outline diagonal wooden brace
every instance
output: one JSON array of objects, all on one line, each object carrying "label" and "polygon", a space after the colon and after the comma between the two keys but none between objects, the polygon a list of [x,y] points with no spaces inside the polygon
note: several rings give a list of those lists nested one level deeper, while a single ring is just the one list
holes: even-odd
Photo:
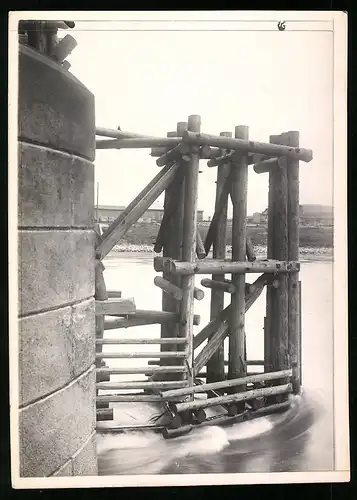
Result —
[{"label": "diagonal wooden brace", "polygon": [[111,225],[103,235],[103,240],[96,250],[96,257],[101,260],[108,254],[129,229],[145,212],[167,187],[173,180],[180,165],[175,163],[171,166],[164,167],[148,186],[143,190],[129,206]]}]

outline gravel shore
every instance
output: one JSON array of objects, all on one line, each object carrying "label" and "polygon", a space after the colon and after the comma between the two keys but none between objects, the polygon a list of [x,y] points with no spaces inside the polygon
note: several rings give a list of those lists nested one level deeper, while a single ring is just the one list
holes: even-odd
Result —
[{"label": "gravel shore", "polygon": [[[333,248],[329,247],[300,247],[300,260],[333,260]],[[143,245],[127,244],[125,243],[114,246],[113,253],[151,253],[156,256],[160,255],[153,252],[153,245]],[[260,259],[266,257],[266,247],[258,245],[254,247],[256,254]],[[227,246],[227,255],[229,256],[231,253],[231,246]],[[211,254],[208,256],[211,257]]]}]

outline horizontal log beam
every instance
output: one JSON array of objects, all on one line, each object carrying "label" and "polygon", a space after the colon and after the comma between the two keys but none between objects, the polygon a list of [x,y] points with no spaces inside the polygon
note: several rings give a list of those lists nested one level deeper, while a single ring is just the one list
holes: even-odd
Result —
[{"label": "horizontal log beam", "polygon": [[140,402],[157,402],[161,403],[164,401],[162,397],[157,395],[153,395],[145,394],[139,393],[141,394],[127,394],[117,395],[113,394],[103,395],[97,396],[96,401],[98,403],[104,403],[117,402],[115,403],[124,402],[131,402],[135,403]]},{"label": "horizontal log beam", "polygon": [[190,153],[191,149],[189,145],[182,143],[167,151],[156,160],[156,165],[161,167],[173,161],[182,159],[185,161],[190,161]]},{"label": "horizontal log beam", "polygon": [[193,430],[194,426],[193,424],[187,424],[177,428],[172,429],[170,428],[164,428],[162,432],[162,436],[163,436],[165,440],[171,439],[185,435],[189,433]]},{"label": "horizontal log beam", "polygon": [[121,291],[109,290],[108,289],[107,294],[108,298],[120,298],[122,297],[122,293]]},{"label": "horizontal log beam", "polygon": [[117,140],[113,139],[98,139],[100,140],[96,140],[95,143],[96,150],[100,150],[117,149]]},{"label": "horizontal log beam", "polygon": [[[177,300],[182,300],[182,289],[179,287],[173,284],[169,281],[157,275],[154,280],[154,284],[167,293]],[[194,286],[194,298],[197,300],[202,300],[204,297],[204,291]]]},{"label": "horizontal log beam", "polygon": [[[220,152],[219,148],[213,148],[209,146],[205,145],[199,149],[199,153],[200,159],[206,159],[215,158],[220,156]],[[161,157],[171,149],[170,147],[152,147],[151,150],[150,155],[153,157]]]},{"label": "horizontal log beam", "polygon": [[[207,378],[207,370],[202,370],[196,375],[197,379],[202,379]],[[251,375],[257,375],[262,373],[263,372],[250,371],[246,374]],[[225,370],[225,376],[226,378],[228,374],[228,370]]]},{"label": "horizontal log beam", "polygon": [[107,408],[103,409],[97,409],[96,412],[96,420],[99,421],[104,421],[113,420],[114,418],[114,412],[113,408]]},{"label": "horizontal log beam", "polygon": [[223,415],[219,415],[211,418],[202,423],[201,426],[218,425],[223,426],[228,425],[232,425],[236,423],[243,422],[255,419],[264,416],[277,413],[281,413],[288,410],[291,406],[291,401],[281,403],[272,405],[268,405],[254,410],[248,410],[234,416]]},{"label": "horizontal log beam", "polygon": [[109,382],[110,380],[110,374],[106,373],[96,373],[96,382]]},{"label": "horizontal log beam", "polygon": [[[223,156],[218,156],[220,157],[210,159],[207,163],[207,166],[210,168],[236,161],[237,159],[237,151],[233,151]],[[267,155],[256,153],[248,153],[248,159],[247,161],[248,165],[254,164],[269,158]]]},{"label": "horizontal log beam", "polygon": [[177,388],[181,388],[187,385],[187,381],[162,381],[158,382],[136,381],[125,381],[121,382],[102,382],[96,384],[96,390],[120,390],[143,389],[154,389]]},{"label": "horizontal log beam", "polygon": [[136,307],[134,298],[120,299],[114,299],[102,300],[95,300],[95,313],[98,317],[98,315],[106,315],[131,314],[135,313]]},{"label": "horizontal log beam", "polygon": [[179,413],[188,410],[192,411],[201,408],[205,408],[225,404],[254,399],[261,397],[265,397],[292,392],[292,384],[288,383],[283,385],[252,390],[228,395],[214,398],[210,398],[206,400],[199,400],[180,403],[172,404],[173,410]]},{"label": "horizontal log beam", "polygon": [[142,137],[143,138],[128,138],[109,140],[96,141],[96,149],[137,149],[157,147],[173,147],[179,144],[183,140],[178,137],[162,138],[150,137],[146,138]]},{"label": "horizontal log beam", "polygon": [[209,279],[202,279],[201,281],[201,285],[205,287],[210,289],[221,290],[228,293],[232,294],[235,293],[235,286],[226,282],[217,281]]},{"label": "horizontal log beam", "polygon": [[96,373],[103,374],[115,375],[138,374],[146,374],[151,375],[159,372],[162,373],[182,373],[186,372],[186,367],[177,365],[177,366],[172,365],[168,366],[157,366],[135,367],[105,367],[96,369]]},{"label": "horizontal log beam", "polygon": [[251,375],[244,377],[216,382],[198,385],[181,389],[166,391],[162,393],[162,397],[179,397],[191,394],[207,392],[211,390],[215,390],[224,389],[241,385],[251,384],[255,383],[275,380],[292,376],[292,369],[260,374],[258,375]]},{"label": "horizontal log beam", "polygon": [[160,276],[156,276],[154,279],[154,284],[169,295],[173,297],[175,299],[179,301],[183,300],[182,299],[182,289],[169,281]]},{"label": "horizontal log beam", "polygon": [[246,153],[259,153],[270,156],[275,156],[277,157],[284,156],[306,162],[310,162],[313,157],[312,151],[307,149],[285,146],[269,143],[261,143],[252,141],[221,136],[217,136],[186,131],[183,134],[182,141],[192,144],[215,146],[220,148],[237,150]]},{"label": "horizontal log beam", "polygon": [[160,157],[162,156],[173,148],[152,147],[154,148],[151,148],[150,156],[155,157]]},{"label": "horizontal log beam", "polygon": [[140,352],[114,353],[110,352],[104,353],[96,353],[96,359],[118,359],[145,358],[171,358],[175,359],[178,358],[182,358],[182,359],[187,357],[187,353],[184,351],[169,351],[165,352]]},{"label": "horizontal log beam", "polygon": [[96,127],[96,134],[97,136],[114,138],[116,139],[133,138],[154,138],[151,136],[130,132],[119,130],[121,129],[113,129],[101,127]]},{"label": "horizontal log beam", "polygon": [[[264,360],[249,360],[245,363],[249,366],[264,366]],[[228,360],[225,360],[224,363],[225,366],[228,366],[229,364]],[[151,363],[151,360],[149,363],[150,364],[156,364],[155,363],[154,361]]]},{"label": "horizontal log beam", "polygon": [[[155,324],[177,323],[181,320],[178,314],[171,312],[162,311],[140,310],[137,309],[134,314],[119,314],[116,316],[125,316],[125,318],[107,319],[105,320],[104,327],[105,330],[121,328],[125,328],[144,325]],[[200,325],[200,315],[194,315],[194,325]]]},{"label": "horizontal log beam", "polygon": [[301,269],[299,262],[271,260],[256,260],[253,262],[237,262],[225,260],[215,260],[211,259],[203,261],[189,262],[184,262],[178,261],[168,258],[156,257],[154,260],[155,269],[166,270],[171,273],[181,275],[204,274],[225,274],[230,273],[234,274],[257,273],[270,273],[297,272]]},{"label": "horizontal log beam", "polygon": [[102,237],[103,241],[96,249],[96,257],[101,260],[108,254],[129,229],[145,212],[160,195],[169,185],[175,177],[179,164],[175,164],[166,167],[162,170],[159,173],[149,185],[153,186],[150,188],[146,187],[136,199],[137,203],[132,202],[132,207],[130,211],[126,210],[126,215],[121,214],[109,227]]},{"label": "horizontal log beam", "polygon": [[101,425],[97,425],[96,429],[98,433],[105,434],[119,433],[123,433],[129,431],[142,431],[149,430],[154,432],[158,432],[163,431],[164,427],[163,425],[148,424],[136,425],[117,426],[113,427],[102,427]]},{"label": "horizontal log beam", "polygon": [[273,157],[254,164],[253,169],[257,174],[263,173],[267,173],[272,169],[278,168],[279,166],[283,166],[284,162],[284,157],[278,158]]},{"label": "horizontal log beam", "polygon": [[[155,319],[156,322],[161,324],[162,323],[177,322],[181,321],[179,315],[173,312],[163,311],[149,310],[145,310],[137,309],[134,313],[129,315],[130,318],[135,319]],[[194,325],[199,325],[200,321],[200,315],[194,315]]]},{"label": "horizontal log beam", "polygon": [[[122,318],[117,318],[110,320],[106,319],[104,323],[104,330],[109,330],[127,328],[150,325],[153,324],[161,324],[161,321],[153,319],[147,319],[149,320],[142,319],[138,319],[134,317],[132,319]],[[162,321],[165,322],[172,322],[171,318],[169,321]]]},{"label": "horizontal log beam", "polygon": [[149,338],[123,338],[117,337],[119,338],[104,338],[96,339],[96,345],[114,345],[121,344],[138,345],[167,344],[183,344],[187,343],[187,338],[153,338],[155,339]]}]

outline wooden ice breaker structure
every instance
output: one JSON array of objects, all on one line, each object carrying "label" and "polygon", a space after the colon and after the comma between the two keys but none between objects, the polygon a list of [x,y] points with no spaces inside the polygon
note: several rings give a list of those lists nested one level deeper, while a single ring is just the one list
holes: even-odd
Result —
[{"label": "wooden ice breaker structure", "polygon": [[[299,147],[299,133],[294,131],[270,136],[270,143],[251,142],[247,126],[236,126],[233,138],[231,132],[223,132],[218,136],[202,134],[200,116],[192,115],[164,139],[97,127],[97,136],[107,137],[96,141],[97,149],[149,148],[159,167],[163,167],[153,179],[103,233],[97,232],[96,261],[96,310],[97,420],[110,420],[114,417],[109,402],[155,402],[163,406],[167,417],[165,425],[148,427],[162,430],[166,438],[189,432],[197,425],[235,422],[286,410],[290,405],[289,393],[299,394],[301,382],[301,285],[299,278],[299,161],[308,162],[312,160],[312,151]],[[102,261],[132,226],[164,191],[164,215],[153,250],[163,255],[154,258],[154,269],[158,274],[153,283],[162,290],[162,311],[137,310],[133,299],[123,299],[120,292],[105,290]],[[251,164],[256,174],[269,173],[267,260],[257,260],[251,241],[247,237],[247,189],[248,169]],[[205,159],[209,168],[217,167],[215,211],[204,242],[197,228],[197,209],[199,162]],[[264,318],[264,359],[247,361],[246,346],[245,314],[261,294],[266,287],[266,314]],[[210,322],[195,335],[193,326],[199,324],[200,318],[194,314],[194,301],[203,299],[204,291],[195,286],[195,274],[211,274],[211,279],[203,278],[200,285],[211,293]],[[104,331],[160,323],[162,332],[158,339],[137,338],[133,336],[104,338]],[[101,352],[104,344],[158,345],[157,352]],[[142,367],[107,367],[103,360],[112,358],[139,358],[148,360]],[[229,198],[233,206],[231,259],[226,257],[227,209]],[[146,381],[111,382],[109,377],[121,374],[146,374]],[[217,417],[207,417],[207,407],[219,406],[223,413]],[[247,272],[259,275],[253,283],[246,283]],[[229,337],[228,361],[225,360],[224,340]],[[250,367],[264,366],[264,373],[251,372]],[[230,296],[230,304],[224,308],[224,294]],[[108,390],[137,392],[108,394]],[[212,248],[213,258],[208,257]]]}]

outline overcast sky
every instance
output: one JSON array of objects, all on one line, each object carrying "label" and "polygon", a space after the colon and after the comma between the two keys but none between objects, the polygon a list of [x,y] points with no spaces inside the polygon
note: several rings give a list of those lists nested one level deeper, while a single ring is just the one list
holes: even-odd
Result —
[{"label": "overcast sky", "polygon": [[[332,33],[321,31],[160,31],[119,31],[98,23],[77,22],[70,34],[77,40],[78,45],[68,59],[72,66],[70,71],[84,83],[96,97],[96,126],[121,129],[148,135],[166,136],[166,131],[175,130],[177,121],[186,121],[189,114],[200,114],[202,119],[201,131],[217,135],[223,131],[234,131],[235,125],[248,125],[251,140],[269,142],[269,135],[292,130],[300,130],[300,146],[313,150],[314,158],[310,163],[300,163],[300,200],[302,204],[332,204],[333,182],[333,86]],[[159,171],[148,149],[97,151],[95,177],[100,186],[99,204],[125,205],[129,203]],[[250,166],[248,196],[248,213],[265,210],[267,203],[268,174],[256,175]],[[212,214],[214,206],[216,169],[209,169],[202,159],[198,204],[207,216]]]}]

